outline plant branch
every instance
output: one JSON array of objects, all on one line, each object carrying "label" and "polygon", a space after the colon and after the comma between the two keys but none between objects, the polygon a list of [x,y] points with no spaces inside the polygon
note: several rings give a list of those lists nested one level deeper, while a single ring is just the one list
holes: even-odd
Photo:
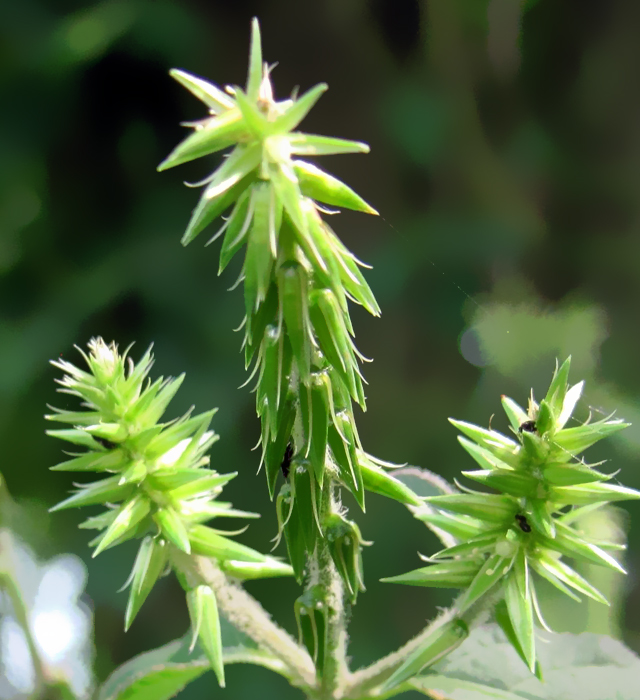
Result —
[{"label": "plant branch", "polygon": [[213,559],[192,555],[187,555],[174,549],[172,555],[175,565],[187,578],[190,584],[195,585],[206,584],[215,591],[217,603],[221,611],[232,625],[252,639],[261,648],[271,653],[282,661],[290,671],[292,685],[311,687],[315,681],[315,670],[311,656],[288,633],[272,621],[271,617],[254,598],[238,585],[231,582],[219,568]]}]

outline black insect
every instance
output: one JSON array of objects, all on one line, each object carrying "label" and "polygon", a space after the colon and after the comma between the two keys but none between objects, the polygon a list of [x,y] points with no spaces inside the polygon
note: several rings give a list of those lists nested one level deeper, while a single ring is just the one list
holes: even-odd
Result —
[{"label": "black insect", "polygon": [[532,433],[536,433],[537,429],[536,422],[532,420],[529,420],[522,423],[519,427],[519,433],[526,432]]},{"label": "black insect", "polygon": [[93,439],[99,444],[106,449],[110,450],[116,448],[117,444],[105,438],[100,437],[93,434]]},{"label": "black insect", "polygon": [[531,527],[528,522],[525,516],[521,514],[515,514],[515,518],[520,528],[523,532],[527,533],[531,532]]},{"label": "black insect", "polygon": [[284,455],[281,465],[281,470],[284,477],[287,478],[289,474],[290,470],[291,462],[293,455],[293,447],[291,443],[288,443]]}]

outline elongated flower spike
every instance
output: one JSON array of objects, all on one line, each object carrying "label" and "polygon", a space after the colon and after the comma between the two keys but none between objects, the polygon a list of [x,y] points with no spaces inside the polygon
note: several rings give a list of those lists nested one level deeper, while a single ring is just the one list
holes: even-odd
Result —
[{"label": "elongated flower spike", "polygon": [[481,468],[462,474],[499,493],[472,492],[425,498],[433,510],[419,514],[419,518],[452,534],[458,543],[429,557],[430,566],[384,580],[412,585],[461,588],[463,593],[456,603],[457,613],[462,616],[489,592],[500,590],[502,601],[496,611],[496,618],[506,635],[532,672],[538,672],[535,649],[535,615],[546,628],[540,615],[533,574],[538,574],[573,599],[582,594],[605,604],[607,600],[596,588],[563,561],[562,556],[599,564],[624,573],[624,569],[611,553],[620,548],[616,543],[593,541],[574,527],[582,513],[615,501],[640,498],[640,491],[610,483],[610,477],[577,457],[588,447],[628,426],[621,420],[608,419],[566,428],[585,384],[568,385],[570,357],[557,369],[545,398],[539,404],[531,397],[527,412],[509,397],[501,397],[515,437],[510,438],[494,430],[451,419],[451,423],[464,434],[457,439]]},{"label": "elongated flower spike", "polygon": [[[160,422],[166,408],[180,386],[184,375],[175,379],[147,379],[154,361],[149,349],[136,364],[112,342],[109,346],[99,337],[90,341],[87,355],[80,350],[88,367],[82,370],[66,360],[56,360],[51,363],[64,372],[59,391],[82,399],[81,410],[54,409],[47,419],[64,423],[73,427],[46,432],[83,450],[69,454],[69,459],[51,468],[56,471],[107,473],[106,478],[79,486],[75,493],[54,507],[52,511],[81,506],[103,506],[104,510],[84,521],[79,527],[101,532],[91,543],[95,547],[94,555],[132,538],[142,539],[129,581],[130,591],[124,627],[129,627],[157,580],[169,566],[171,548],[215,558],[226,571],[238,578],[255,578],[293,574],[291,567],[230,539],[232,533],[214,529],[204,524],[212,519],[232,517],[251,518],[257,515],[233,509],[231,504],[217,500],[224,486],[235,474],[221,474],[210,468],[207,452],[219,437],[208,427],[216,410],[193,416],[190,412],[174,421]],[[221,681],[219,656],[213,653],[212,664]],[[205,606],[209,617],[215,613],[215,601]],[[211,650],[213,642],[208,639],[202,645]]]},{"label": "elongated flower spike", "polygon": [[[229,215],[209,243],[222,236],[219,274],[242,248],[246,249],[238,283],[243,282],[245,305],[243,344],[247,369],[254,362],[251,379],[256,378],[256,407],[262,423],[261,446],[270,497],[274,499],[282,463],[289,445],[297,466],[286,479],[299,481],[287,493],[288,525],[282,526],[298,579],[302,576],[306,552],[311,555],[316,536],[325,537],[317,504],[328,501],[322,495],[335,481],[349,489],[364,510],[366,489],[372,489],[407,503],[418,498],[368,460],[365,475],[358,455],[362,451],[353,415],[353,401],[365,409],[364,381],[358,362],[362,357],[355,345],[347,300],[360,304],[375,316],[380,314],[378,303],[359,269],[363,264],[344,246],[322,216],[323,206],[346,208],[370,214],[378,213],[344,183],[304,159],[310,156],[369,152],[365,143],[298,132],[298,126],[328,86],[321,83],[299,96],[279,101],[274,98],[270,67],[263,62],[258,21],[253,19],[247,87],[227,87],[226,92],[204,80],[177,69],[170,74],[206,105],[210,116],[189,125],[195,130],[170,153],[157,169],[162,170],[231,148],[214,172],[202,182],[205,187],[181,241],[185,245],[230,208]],[[293,536],[303,522],[304,539]],[[279,498],[280,516],[285,496]]]}]

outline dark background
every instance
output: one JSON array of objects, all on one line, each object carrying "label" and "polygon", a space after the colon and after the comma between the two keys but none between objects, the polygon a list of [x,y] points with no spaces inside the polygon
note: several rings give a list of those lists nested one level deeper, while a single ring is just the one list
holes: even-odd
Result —
[{"label": "dark background", "polygon": [[[154,168],[186,132],[177,123],[205,116],[201,105],[166,74],[176,66],[223,84],[244,84],[251,16],[261,20],[265,60],[279,63],[272,75],[278,98],[325,80],[331,88],[302,125],[307,131],[369,142],[372,154],[328,157],[320,165],[345,180],[382,213],[380,218],[344,212],[331,223],[353,252],[375,267],[366,274],[382,308],[381,320],[353,310],[359,349],[376,361],[367,366],[368,412],[356,416],[365,448],[381,458],[424,466],[451,479],[472,462],[458,446],[447,416],[480,423],[507,431],[498,398],[504,392],[524,404],[531,386],[542,396],[558,358],[573,354],[573,381],[588,380],[577,418],[613,412],[635,425],[591,452],[626,485],[638,488],[640,301],[640,4],[631,0],[325,0],[313,3],[279,0],[255,2],[3,0],[0,10],[0,466],[12,493],[25,507],[20,533],[42,558],[73,551],[87,561],[96,632],[95,671],[98,681],[131,656],[183,634],[188,625],[183,595],[173,578],[159,584],[126,636],[122,630],[126,593],[115,593],[129,573],[135,551],[126,545],[90,560],[87,531],[76,530],[81,512],[46,513],[71,487],[71,475],[47,471],[61,459],[61,444],[45,436],[44,404],[66,401],[54,393],[52,358],[81,359],[72,348],[98,334],[124,348],[135,340],[134,358],[154,342],[157,374],[188,376],[169,413],[221,407],[213,425],[223,438],[212,450],[212,466],[241,474],[224,492],[237,507],[264,513],[241,540],[266,552],[277,527],[253,446],[260,435],[251,393],[236,388],[245,380],[236,327],[243,316],[241,291],[227,293],[240,267],[216,277],[218,244],[204,250],[205,234],[185,250],[178,243],[198,194],[180,183],[205,176],[215,159],[158,174]],[[432,553],[438,543],[401,505],[370,496],[366,515],[354,512],[366,539],[376,541],[364,554],[367,591],[353,611],[350,651],[355,666],[372,661],[414,635],[452,592],[387,586],[377,580],[421,565],[415,552]],[[608,632],[640,651],[640,509],[631,503],[627,578],[602,582],[616,603],[610,611],[562,604],[549,621],[559,630]],[[229,697],[298,697],[281,679],[260,668],[229,667]],[[248,587],[289,630],[294,628],[292,604],[299,588],[290,579],[250,583]],[[183,697],[223,696],[208,673]]]}]

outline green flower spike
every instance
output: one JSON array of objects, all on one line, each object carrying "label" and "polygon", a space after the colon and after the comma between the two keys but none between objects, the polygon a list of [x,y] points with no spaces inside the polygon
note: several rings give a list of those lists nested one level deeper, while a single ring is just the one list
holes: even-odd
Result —
[{"label": "green flower spike", "polygon": [[[236,474],[220,474],[209,467],[207,452],[218,436],[208,429],[215,410],[194,416],[190,412],[178,419],[163,424],[160,420],[184,378],[147,380],[154,360],[149,349],[137,365],[113,343],[108,345],[100,338],[89,341],[89,355],[81,351],[89,370],[81,370],[66,360],[52,361],[53,365],[64,372],[59,391],[82,399],[81,411],[58,409],[46,419],[69,424],[74,427],[47,432],[85,450],[51,468],[56,471],[108,473],[107,477],[78,487],[75,493],[51,509],[55,510],[90,505],[102,505],[106,509],[82,523],[79,527],[101,531],[91,543],[95,547],[94,555],[132,538],[142,539],[129,582],[131,586],[125,621],[127,630],[144,601],[169,564],[171,548],[215,558],[229,573],[240,578],[292,575],[291,568],[227,537],[230,533],[207,527],[204,523],[214,518],[237,517],[250,518],[258,516],[231,508],[231,504],[216,500],[225,484]],[[215,602],[204,605],[209,617],[216,609]],[[215,656],[214,670],[219,668],[219,659]],[[208,639],[203,648],[212,647]]]},{"label": "green flower spike", "polygon": [[[328,86],[320,84],[298,97],[276,101],[270,78],[271,68],[263,62],[258,21],[253,19],[247,88],[227,87],[225,91],[184,71],[174,70],[170,74],[207,106],[209,117],[189,124],[194,130],[158,167],[162,170],[231,148],[215,171],[201,183],[205,187],[181,241],[185,245],[230,208],[223,224],[208,243],[222,236],[219,274],[242,248],[246,249],[238,283],[244,286],[245,316],[242,324],[246,367],[254,363],[249,381],[256,379],[256,408],[262,424],[260,443],[270,497],[274,499],[281,470],[290,487],[277,498],[280,532],[285,534],[290,558],[298,580],[303,579],[307,555],[313,555],[316,538],[325,538],[323,520],[333,514],[332,489],[336,482],[351,491],[363,510],[367,489],[416,506],[417,497],[362,452],[353,414],[353,401],[365,409],[364,382],[358,362],[365,359],[354,345],[348,300],[358,303],[375,316],[381,311],[359,268],[363,264],[344,246],[322,216],[324,205],[347,208],[370,214],[378,213],[349,187],[305,159],[310,156],[369,152],[367,144],[305,133],[295,130]],[[282,469],[283,462],[296,464],[296,469]],[[344,581],[352,594],[353,581]]]},{"label": "green flower spike", "polygon": [[209,242],[224,234],[220,259],[220,273],[240,249],[247,245],[241,275],[245,292],[244,347],[247,366],[255,360],[252,377],[257,377],[257,410],[262,420],[262,449],[270,495],[274,498],[277,478],[287,445],[293,441],[295,456],[311,462],[318,490],[323,485],[328,441],[338,477],[364,505],[364,488],[355,453],[359,446],[352,414],[352,400],[365,407],[364,389],[346,299],[358,302],[376,316],[380,310],[353,254],[345,248],[321,216],[321,205],[344,207],[376,215],[375,211],[345,184],[300,157],[345,153],[366,153],[370,148],[362,143],[294,131],[328,86],[321,83],[299,97],[278,101],[274,99],[269,66],[263,63],[258,22],[253,20],[247,88],[227,87],[225,92],[206,81],[176,69],[170,74],[206,105],[211,116],[189,125],[195,129],[158,167],[162,170],[233,147],[219,166],[202,184],[206,185],[181,242],[185,245],[228,209],[233,207],[224,224]]},{"label": "green flower spike", "polygon": [[458,542],[427,559],[430,566],[384,580],[411,585],[462,588],[463,593],[456,603],[457,614],[462,616],[487,593],[499,591],[500,600],[496,609],[496,618],[510,641],[532,672],[540,673],[536,664],[534,612],[544,627],[535,591],[534,572],[571,597],[579,599],[577,592],[603,603],[609,604],[599,591],[562,560],[563,556],[599,564],[623,572],[623,568],[610,552],[620,548],[616,543],[591,541],[572,526],[581,514],[614,501],[640,498],[640,491],[609,483],[611,477],[578,459],[578,454],[598,441],[626,427],[624,421],[608,419],[566,428],[582,392],[584,382],[568,387],[570,357],[556,371],[546,396],[538,405],[532,397],[527,412],[508,397],[501,398],[516,439],[460,421],[450,420],[463,434],[457,439],[481,468],[462,474],[495,490],[498,494],[471,492],[426,498],[434,512],[417,514],[420,519],[454,536]]}]

